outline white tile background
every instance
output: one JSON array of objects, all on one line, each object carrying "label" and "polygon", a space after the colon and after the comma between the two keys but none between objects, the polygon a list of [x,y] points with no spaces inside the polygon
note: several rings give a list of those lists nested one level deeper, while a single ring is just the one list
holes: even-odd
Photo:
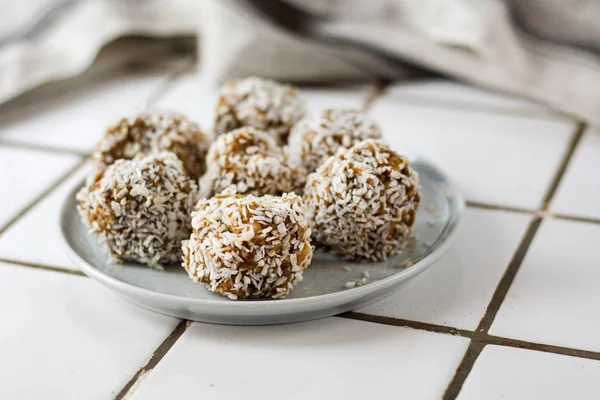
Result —
[{"label": "white tile background", "polygon": [[[59,228],[59,217],[64,199],[76,184],[80,183],[92,168],[88,166],[83,166],[76,171],[50,194],[27,213],[4,233],[0,241],[0,258],[69,269],[77,269],[61,249],[62,245],[61,234]],[[41,237],[46,239],[37,243],[33,252],[30,245],[34,237]]]},{"label": "white tile background", "polygon": [[548,219],[544,221],[533,241],[511,288],[490,330],[492,334],[535,342],[600,352],[600,289],[600,254],[597,249],[600,238],[600,224]]},{"label": "white tile background", "polygon": [[[539,105],[444,80],[430,80],[393,85],[373,104],[370,113],[380,121],[387,139],[398,148],[421,152],[445,169],[462,187],[468,200],[482,205],[467,207],[453,248],[432,269],[407,289],[359,311],[370,316],[368,322],[337,318],[277,327],[234,327],[193,323],[153,370],[138,380],[127,395],[136,399],[173,398],[239,398],[257,390],[256,374],[269,372],[271,390],[291,398],[391,396],[414,399],[441,399],[455,372],[473,336],[486,341],[487,332],[475,332],[502,277],[552,181],[576,131],[576,123]],[[87,173],[85,167],[78,169],[4,231],[3,226],[83,159],[51,148],[89,152],[104,124],[145,104],[150,98],[157,99],[156,106],[186,112],[210,130],[215,91],[194,76],[183,75],[159,94],[168,74],[149,73],[100,82],[83,91],[24,109],[18,116],[4,120],[0,130],[0,258],[12,264],[0,263],[0,305],[3,327],[0,332],[0,383],[0,398],[114,398],[171,332],[179,321],[131,306],[85,277],[44,270],[44,266],[68,270],[73,268],[59,249],[57,215],[67,190]],[[551,213],[563,215],[559,219],[543,214],[544,219],[497,314],[489,333],[498,336],[493,342],[507,345],[486,345],[463,385],[458,399],[492,399],[567,398],[577,391],[579,398],[596,398],[600,358],[598,305],[599,260],[594,251],[600,232],[600,187],[594,174],[600,167],[600,131],[587,128],[573,155],[550,206]],[[343,88],[301,88],[312,113],[324,107],[362,107],[373,92],[369,85]],[[554,346],[557,355],[508,347],[512,339]],[[244,360],[235,371],[238,385],[231,385],[231,360]],[[503,206],[526,210],[519,213],[507,211]],[[589,219],[584,222],[568,221],[572,217]],[[19,143],[35,148],[39,149],[19,148]]]},{"label": "white tile background", "polygon": [[149,73],[143,74],[122,76],[96,83],[85,89],[68,95],[47,99],[40,104],[36,103],[28,107],[24,107],[17,115],[1,116],[5,121],[0,127],[0,139],[87,152],[91,150],[102,132],[103,127],[112,121],[142,108],[145,102],[167,77],[165,73]]},{"label": "white tile background", "polygon": [[0,264],[0,295],[2,326],[0,330],[0,394],[3,399],[106,399],[115,395],[173,329],[178,320],[142,309],[128,303],[89,279],[82,277]]},{"label": "white tile background", "polygon": [[598,182],[597,174],[600,169],[600,129],[590,129],[584,136],[581,144],[575,153],[562,182],[558,189],[555,200],[552,204],[551,211],[562,214],[600,219],[600,185]]},{"label": "white tile background", "polygon": [[600,392],[600,361],[539,352],[508,347],[492,346],[488,345],[483,350],[458,397],[459,400],[529,400],[533,399],[556,400],[572,399],[587,400],[597,399]]},{"label": "white tile background", "polygon": [[478,202],[531,209],[538,207],[566,149],[568,141],[574,129],[573,123],[536,119],[520,116],[508,116],[468,111],[419,107],[385,98],[375,104],[370,113],[381,123],[385,138],[396,148],[415,152],[427,157],[446,171],[462,189],[467,200]]},{"label": "white tile background", "polygon": [[313,399],[322,398],[363,399],[373,396],[379,398],[388,398],[390,382],[394,382],[394,394],[400,398],[437,399],[441,397],[468,345],[467,339],[402,328],[398,328],[338,318],[330,318],[306,323],[277,326],[255,327],[233,327],[195,323],[176,344],[159,365],[146,379],[134,400],[164,399],[170,397],[180,399],[223,399],[256,398],[266,395],[290,399]]},{"label": "white tile background", "polygon": [[402,290],[379,302],[358,311],[362,313],[405,319],[472,330],[475,330],[487,307],[496,286],[522,237],[530,219],[527,215],[476,209],[467,209],[463,215],[452,247],[437,265],[426,272],[406,290]]},{"label": "white tile background", "polygon": [[0,209],[0,228],[38,195],[80,161],[80,157],[72,155],[45,153],[41,151],[0,147],[0,194],[2,203]]},{"label": "white tile background", "polygon": [[490,113],[520,114],[555,119],[569,119],[566,117],[558,114],[542,105],[524,99],[516,98],[475,87],[463,83],[455,82],[444,79],[422,79],[424,80],[408,81],[390,85],[387,89],[387,98],[406,103],[417,102],[422,106],[449,108],[459,108],[486,111]]}]

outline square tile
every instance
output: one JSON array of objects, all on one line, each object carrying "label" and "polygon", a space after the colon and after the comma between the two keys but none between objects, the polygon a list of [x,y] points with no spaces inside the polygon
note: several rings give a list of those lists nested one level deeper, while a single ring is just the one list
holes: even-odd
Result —
[{"label": "square tile", "polygon": [[299,91],[301,97],[305,99],[308,115],[317,115],[322,109],[329,108],[352,108],[361,109],[365,107],[367,101],[374,90],[374,86],[362,85],[350,85],[346,86],[322,87],[300,87]]},{"label": "square tile", "polygon": [[3,399],[105,399],[114,397],[176,326],[178,320],[145,310],[128,303],[90,279],[63,273],[50,272],[0,264],[0,302],[5,305],[0,311],[3,327],[0,331],[0,392]]},{"label": "square tile", "polygon": [[533,209],[539,206],[566,149],[571,135],[575,128],[574,124],[559,121],[539,120],[523,117],[487,114],[475,112],[413,106],[384,99],[375,103],[371,113],[381,124],[386,138],[397,150],[417,152],[437,163],[459,184],[468,200],[480,202]]},{"label": "square tile", "polygon": [[163,73],[137,73],[136,75],[120,76],[103,81],[66,95],[56,97],[40,102],[36,102],[20,111],[15,115],[3,117],[5,121],[0,128],[0,139],[7,139],[24,143],[37,144],[86,152],[92,149],[108,124],[141,108],[150,95],[167,76]]},{"label": "square tile", "polygon": [[[64,200],[74,185],[82,181],[92,167],[86,165],[78,170],[64,182],[55,189],[43,200],[28,212],[5,232],[0,237],[0,258],[40,264],[69,269],[77,269],[64,253],[59,224],[61,210]],[[32,251],[31,244],[34,237],[41,237],[45,240],[36,242],[35,251]]]},{"label": "square tile", "polygon": [[171,83],[164,92],[157,100],[155,104],[157,108],[181,112],[200,124],[201,128],[208,131],[212,129],[214,112],[218,90],[215,86],[193,73],[189,73],[178,77],[176,81]]},{"label": "square tile", "polygon": [[600,169],[600,129],[592,129],[585,134],[571,160],[551,205],[551,211],[556,213],[593,218],[600,218],[600,186],[596,175]]},{"label": "square tile", "polygon": [[[212,130],[214,119],[214,109],[218,93],[218,87],[208,83],[200,75],[188,74],[179,78],[156,103],[157,107],[178,111],[184,113],[198,122],[203,129]],[[330,107],[363,108],[373,88],[369,86],[362,86],[351,85],[343,87],[339,86],[333,87],[299,87],[299,94],[305,100],[308,114],[314,114],[324,108]]]},{"label": "square tile", "polygon": [[600,321],[598,309],[600,302],[600,254],[598,250],[598,238],[600,238],[600,225],[560,220],[547,219],[543,222],[533,241],[490,330],[490,334],[536,342],[600,352]]},{"label": "square tile", "polygon": [[487,345],[484,349],[474,365],[473,369],[467,378],[457,400],[530,400],[534,399],[555,400],[573,399],[584,400],[598,399],[600,391],[600,361],[579,358],[509,347]]},{"label": "square tile", "polygon": [[527,215],[496,211],[467,208],[462,216],[453,245],[440,260],[412,284],[387,298],[357,311],[362,313],[413,320],[471,330],[475,330],[484,314],[498,282],[502,276],[522,238],[530,219]]},{"label": "square tile", "polygon": [[37,151],[9,148],[0,145],[0,194],[0,228],[33,200],[63,174],[80,161],[80,157],[72,155],[55,154]]},{"label": "square tile", "polygon": [[275,326],[243,327],[193,324],[158,365],[146,378],[132,398],[136,400],[175,398],[179,400],[192,399],[235,399],[276,396],[288,399],[318,399],[335,398],[345,399],[388,398],[393,393],[396,398],[419,399],[440,399],[466,349],[469,339],[337,318],[330,318],[313,322]]},{"label": "square tile", "polygon": [[432,104],[437,104],[441,102],[453,105],[458,104],[475,109],[486,108],[506,112],[530,113],[537,115],[544,113],[550,115],[555,113],[546,106],[526,99],[496,92],[464,83],[445,79],[435,79],[410,80],[393,84],[387,88],[387,95],[389,99],[404,101],[415,99],[424,100],[433,100]]}]

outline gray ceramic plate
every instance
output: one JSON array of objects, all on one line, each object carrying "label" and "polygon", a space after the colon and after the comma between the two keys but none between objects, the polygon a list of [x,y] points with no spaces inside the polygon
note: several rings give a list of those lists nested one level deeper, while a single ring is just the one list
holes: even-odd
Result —
[{"label": "gray ceramic plate", "polygon": [[[458,191],[437,168],[421,158],[415,157],[412,165],[419,174],[422,188],[422,201],[416,220],[415,234],[404,251],[389,258],[386,262],[362,264],[343,261],[328,252],[317,251],[309,268],[305,270],[303,282],[295,286],[294,290],[288,298],[276,300],[235,301],[210,292],[202,286],[193,282],[181,266],[173,265],[161,271],[137,264],[114,264],[107,262],[108,256],[93,236],[88,233],[77,212],[75,194],[82,184],[76,185],[64,201],[61,218],[61,228],[67,253],[70,259],[85,273],[132,302],[148,309],[180,318],[215,323],[252,325],[294,322],[330,316],[361,307],[380,299],[408,284],[410,280],[431,266],[448,248],[463,207],[463,201]],[[346,282],[362,278],[365,270],[369,272],[371,278],[366,285],[349,289],[344,288]],[[434,205],[437,212],[432,212]]]}]

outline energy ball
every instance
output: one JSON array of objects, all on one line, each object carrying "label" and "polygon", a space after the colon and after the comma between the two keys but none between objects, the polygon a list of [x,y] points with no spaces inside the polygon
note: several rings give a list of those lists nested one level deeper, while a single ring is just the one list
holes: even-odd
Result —
[{"label": "energy ball", "polygon": [[192,217],[193,231],[189,240],[183,243],[183,264],[190,277],[195,281],[206,284],[209,290],[227,296],[232,299],[265,297],[282,298],[288,295],[296,282],[302,281],[304,269],[310,264],[312,258],[311,233],[304,211],[301,198],[294,194],[288,194],[278,197],[268,195],[261,197],[238,195],[231,190],[227,190],[213,198],[200,200]]},{"label": "energy ball", "polygon": [[229,81],[220,90],[216,108],[216,116],[214,129],[217,134],[223,134],[240,127],[246,126],[253,127],[266,132],[275,138],[279,144],[284,144],[293,125],[305,115],[305,106],[297,94],[297,89],[292,86],[280,84],[272,80],[255,77],[249,77],[242,79]]},{"label": "energy ball", "polygon": [[297,187],[302,187],[305,180],[306,174],[302,168],[291,168],[284,153],[272,137],[265,133],[250,127],[243,127],[226,134],[218,136],[211,146],[207,156],[208,170],[199,183],[203,197],[209,197],[227,188],[233,188],[238,194],[250,194],[258,196],[267,194],[276,195],[294,191]]},{"label": "energy ball", "polygon": [[308,173],[313,172],[340,148],[349,148],[361,141],[369,139],[381,139],[381,131],[377,123],[361,111],[353,109],[325,109],[316,117],[306,117],[293,127],[289,139],[289,146],[288,150],[291,163],[295,165],[303,165]]},{"label": "energy ball", "polygon": [[384,260],[395,251],[404,246],[412,228],[420,199],[420,190],[418,177],[411,167],[408,159],[396,153],[381,141],[369,140],[358,143],[350,149],[341,149],[313,173],[308,176],[304,197],[306,212],[316,239],[319,243],[329,246],[344,258],[357,261],[377,261]]},{"label": "energy ball", "polygon": [[123,118],[109,126],[95,148],[92,158],[96,171],[101,171],[119,159],[131,159],[137,156],[163,151],[170,151],[176,154],[182,162],[189,175],[195,179],[199,178],[205,170],[205,156],[212,139],[212,134],[205,134],[196,123],[179,113],[153,111],[155,112],[144,112],[128,118]]},{"label": "energy ball", "polygon": [[181,241],[188,238],[191,232],[191,213],[197,198],[196,184],[187,174],[181,162],[174,153],[163,152],[128,160],[118,160],[93,178],[91,184],[81,189],[77,195],[78,208],[83,220],[90,230],[107,249],[114,260],[125,260],[137,262],[161,269],[162,265],[176,262],[182,258]]}]

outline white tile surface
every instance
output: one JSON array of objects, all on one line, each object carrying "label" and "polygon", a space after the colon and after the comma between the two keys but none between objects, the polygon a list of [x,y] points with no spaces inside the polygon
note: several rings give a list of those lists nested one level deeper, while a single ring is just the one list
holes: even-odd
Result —
[{"label": "white tile surface", "polygon": [[600,254],[598,250],[598,240],[600,236],[600,225],[552,219],[543,222],[530,247],[527,254],[490,330],[491,334],[536,342],[595,351],[600,351],[600,314],[598,306],[600,302]]},{"label": "white tile surface", "polygon": [[324,108],[355,108],[362,109],[374,88],[371,86],[346,86],[348,87],[325,88],[300,88],[300,95],[305,99],[308,114],[314,115]]},{"label": "white tile surface", "polygon": [[573,399],[584,400],[598,399],[600,391],[600,361],[584,359],[515,348],[488,345],[484,349],[474,365],[473,369],[467,378],[457,400],[530,400],[534,399],[555,400]]},{"label": "white tile surface", "polygon": [[391,85],[387,90],[388,94],[388,98],[403,101],[414,99],[418,99],[442,101],[452,104],[459,104],[476,108],[480,108],[482,106],[507,112],[514,111],[519,112],[536,111],[536,115],[543,111],[551,115],[551,110],[545,106],[528,100],[498,93],[459,82],[442,79],[425,79],[421,80],[410,80]]},{"label": "white tile surface", "polygon": [[7,222],[53,182],[79,161],[81,157],[70,155],[61,155],[36,151],[11,148],[0,146],[0,228]]},{"label": "white tile surface", "polygon": [[531,217],[519,214],[467,208],[459,225],[456,237],[452,247],[430,270],[426,272],[412,285],[379,302],[357,311],[364,313],[419,321],[471,330],[475,330],[484,313],[498,283],[519,244]]},{"label": "white tile surface", "polygon": [[[0,236],[0,258],[22,261],[70,269],[77,269],[64,253],[60,236],[59,221],[62,205],[69,192],[75,184],[82,181],[90,169],[87,165],[81,168],[32,209]],[[35,251],[32,251],[31,244],[34,237],[43,238],[43,240],[36,242]]]},{"label": "white tile surface", "polygon": [[128,381],[176,326],[177,320],[139,308],[124,301],[88,278],[0,264],[0,295],[2,326],[0,333],[0,397],[4,399],[111,399]]},{"label": "white tile surface", "polygon": [[[218,93],[218,88],[211,85],[204,81],[200,76],[189,74],[179,78],[155,104],[159,107],[183,112],[198,122],[203,129],[212,129],[214,117],[214,109]],[[372,90],[372,86],[347,86],[349,87],[326,88],[299,88],[300,95],[306,102],[308,113],[315,113],[326,107],[341,107],[362,108]]]},{"label": "white tile surface", "polygon": [[570,123],[474,112],[412,106],[384,99],[376,103],[371,114],[381,122],[386,138],[397,150],[408,149],[428,157],[453,177],[462,188],[468,200],[511,206],[533,208],[538,207],[566,148],[570,137],[575,127]]},{"label": "white tile surface", "polygon": [[144,381],[132,399],[139,400],[174,398],[179,400],[192,399],[231,399],[277,397],[288,399],[357,399],[376,398],[439,399],[443,393],[464,353],[469,342],[465,338],[335,318],[306,323],[260,327],[241,327],[194,324],[188,330]]},{"label": "white tile surface", "polygon": [[203,80],[197,75],[191,73],[179,77],[175,82],[172,82],[163,95],[159,97],[155,105],[158,108],[176,111],[183,113],[195,121],[199,123],[202,129],[208,130],[212,129],[214,111],[217,95],[217,88],[209,84]]},{"label": "white tile surface", "polygon": [[580,143],[571,161],[558,189],[551,206],[552,212],[564,214],[595,218],[600,218],[600,182],[597,178],[597,174],[600,169],[600,129],[593,129],[585,134]]},{"label": "white tile surface", "polygon": [[164,73],[148,73],[133,76],[120,77],[101,82],[88,88],[67,95],[56,97],[40,103],[37,102],[23,110],[16,117],[7,117],[0,128],[0,138],[14,140],[20,142],[46,145],[54,147],[85,151],[91,150],[107,125],[123,116],[139,110],[150,94],[157,89],[161,81],[166,78]]}]

